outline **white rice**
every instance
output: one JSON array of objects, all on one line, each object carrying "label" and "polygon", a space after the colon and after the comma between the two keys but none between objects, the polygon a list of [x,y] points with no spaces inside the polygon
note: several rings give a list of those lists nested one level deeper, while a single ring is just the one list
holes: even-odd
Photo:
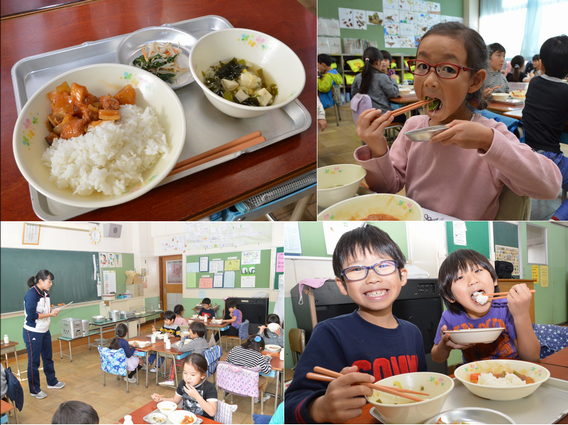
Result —
[{"label": "white rice", "polygon": [[478,384],[482,385],[498,387],[510,387],[517,386],[526,385],[526,382],[521,379],[516,375],[512,373],[507,373],[505,377],[499,378],[490,373],[481,373],[478,380]]},{"label": "white rice", "polygon": [[136,105],[121,105],[120,109],[121,119],[115,122],[105,122],[90,129],[84,135],[68,139],[55,139],[52,145],[42,154],[42,161],[50,170],[50,180],[56,183],[59,188],[71,188],[74,195],[86,196],[96,192],[101,192],[105,195],[121,195],[135,182],[144,182],[142,174],[156,163],[162,154],[167,154],[169,150],[164,130],[160,124],[153,108],[148,107],[144,110]]}]

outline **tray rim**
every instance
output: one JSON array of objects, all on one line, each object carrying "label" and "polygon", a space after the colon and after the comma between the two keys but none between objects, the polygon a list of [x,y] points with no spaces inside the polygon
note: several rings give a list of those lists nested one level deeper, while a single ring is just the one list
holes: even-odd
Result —
[{"label": "tray rim", "polygon": [[[312,118],[309,110],[297,99],[281,109],[285,110],[289,108],[298,107],[306,119],[305,125],[293,131],[288,131],[253,147],[226,156],[199,166],[185,172],[172,176],[166,177],[156,188],[169,183],[237,158],[244,153],[250,153],[297,134],[304,132],[311,126]],[[94,41],[89,41],[76,45],[23,58],[18,61],[12,66],[11,75],[17,112],[19,116],[22,108],[29,99],[22,102],[23,97],[26,96],[25,79],[19,80],[16,73],[19,68],[29,62],[48,57],[52,57],[88,47],[120,40],[140,29],[131,32]],[[83,214],[100,209],[98,208],[80,208],[60,203],[47,197],[28,184],[32,208],[37,217],[45,221],[55,221],[68,220]],[[213,18],[222,22],[229,28],[235,28],[229,20],[219,15],[206,15],[172,23],[165,23],[161,25],[153,25],[157,27],[163,26],[179,29],[179,27],[190,22]],[[55,215],[51,210],[46,210],[41,204],[50,201],[73,210]],[[30,71],[25,76],[29,75],[36,71]]]}]

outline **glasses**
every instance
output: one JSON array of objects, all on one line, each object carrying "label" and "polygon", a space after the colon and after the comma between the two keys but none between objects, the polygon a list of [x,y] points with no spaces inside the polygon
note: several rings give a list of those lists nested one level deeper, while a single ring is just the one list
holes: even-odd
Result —
[{"label": "glasses", "polygon": [[[425,76],[429,73],[431,68],[434,68],[438,76],[443,79],[455,79],[459,74],[461,70],[468,71],[478,71],[478,69],[470,68],[450,63],[441,63],[434,65],[428,63],[420,60],[407,60],[410,70],[413,75],[421,76]],[[411,69],[414,65],[414,70]]]},{"label": "glasses", "polygon": [[382,276],[389,275],[395,272],[397,268],[397,261],[393,260],[385,260],[370,266],[355,266],[349,267],[345,269],[341,272],[346,279],[350,281],[357,281],[365,279],[368,275],[370,268],[378,275]]}]

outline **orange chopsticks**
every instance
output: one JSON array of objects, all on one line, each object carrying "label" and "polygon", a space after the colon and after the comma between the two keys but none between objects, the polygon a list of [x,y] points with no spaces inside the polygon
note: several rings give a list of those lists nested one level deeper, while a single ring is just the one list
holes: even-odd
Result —
[{"label": "orange chopsticks", "polygon": [[197,166],[225,156],[256,145],[267,140],[262,136],[260,131],[257,131],[222,145],[180,162],[176,164],[172,171],[169,174],[169,176],[174,175],[180,172],[193,168]]},{"label": "orange chopsticks", "polygon": [[[485,295],[494,300],[497,299],[503,299],[507,298],[507,296],[508,292],[498,292],[500,293],[486,294]],[[530,290],[531,293],[535,293],[537,291],[533,290]]]},{"label": "orange chopsticks", "polygon": [[413,103],[395,110],[392,112],[392,116],[397,116],[405,113],[412,110],[417,109],[437,99],[431,99],[429,100],[424,100]]},{"label": "orange chopsticks", "polygon": [[[402,397],[419,402],[424,400],[409,394],[427,395],[426,396],[430,394],[410,390],[402,389],[395,387],[390,387],[377,384],[365,383],[361,384],[370,388],[397,396]],[[313,368],[315,373],[309,373],[305,376],[311,380],[315,380],[327,382],[330,382],[339,377],[343,376],[342,374],[317,366]]]}]

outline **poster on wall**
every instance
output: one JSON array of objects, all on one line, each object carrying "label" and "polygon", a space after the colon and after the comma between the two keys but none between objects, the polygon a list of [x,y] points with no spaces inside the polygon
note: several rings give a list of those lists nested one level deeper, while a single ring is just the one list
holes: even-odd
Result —
[{"label": "poster on wall", "polygon": [[118,253],[115,253],[115,261],[117,269],[122,267],[122,254]]},{"label": "poster on wall", "polygon": [[352,9],[342,8],[338,8],[339,20],[339,24],[340,28],[348,29],[352,29],[354,28],[353,19],[353,13]]},{"label": "poster on wall", "polygon": [[99,253],[99,264],[100,268],[104,268],[108,267],[107,258],[107,253]]},{"label": "poster on wall", "polygon": [[243,265],[256,264],[260,264],[261,260],[261,252],[260,250],[257,250],[253,251],[243,251],[241,254],[241,262]]},{"label": "poster on wall", "polygon": [[414,5],[413,7],[414,0],[398,0],[399,9],[404,10],[409,10],[409,11],[413,10]]},{"label": "poster on wall", "polygon": [[512,274],[518,276],[520,275],[519,260],[519,250],[518,248],[499,245],[495,245],[495,257],[496,261],[504,261],[511,262],[514,267]]},{"label": "poster on wall", "polygon": [[383,23],[383,14],[382,12],[372,11],[366,11],[367,23],[367,25],[382,25]]},{"label": "poster on wall", "polygon": [[213,286],[213,278],[210,276],[202,276],[199,280],[199,288],[212,288]]},{"label": "poster on wall", "polygon": [[366,24],[366,11],[364,10],[360,10],[354,9],[353,12],[353,16],[354,28],[356,29],[365,30],[367,29]]},{"label": "poster on wall", "polygon": [[399,0],[383,0],[383,10],[388,9],[398,9],[399,7]]},{"label": "poster on wall", "polygon": [[108,267],[114,268],[116,266],[115,261],[114,253],[108,253]]},{"label": "poster on wall", "polygon": [[242,276],[241,279],[241,288],[245,288],[246,287],[250,288],[254,288],[256,284],[256,277],[254,276]]},{"label": "poster on wall", "polygon": [[385,24],[388,23],[399,23],[399,11],[396,9],[384,9],[383,12],[383,16]]}]

